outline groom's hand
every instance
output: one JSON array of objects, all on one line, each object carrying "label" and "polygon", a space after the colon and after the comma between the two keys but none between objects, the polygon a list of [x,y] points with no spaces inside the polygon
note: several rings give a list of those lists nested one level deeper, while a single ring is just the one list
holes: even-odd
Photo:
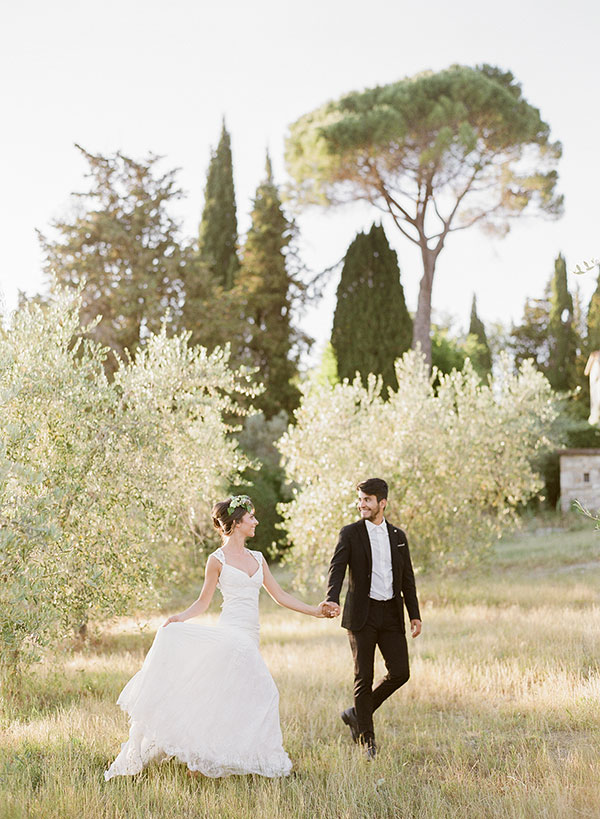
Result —
[{"label": "groom's hand", "polygon": [[330,618],[337,617],[340,613],[340,609],[339,605],[331,601],[323,601],[318,605],[322,613],[322,616]]},{"label": "groom's hand", "polygon": [[412,637],[414,638],[418,637],[421,632],[422,624],[419,619],[414,619],[410,621],[411,623],[411,629]]}]

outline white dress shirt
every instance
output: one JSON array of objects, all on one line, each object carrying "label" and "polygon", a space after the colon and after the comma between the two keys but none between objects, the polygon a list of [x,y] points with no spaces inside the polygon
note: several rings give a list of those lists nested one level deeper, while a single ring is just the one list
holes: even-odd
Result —
[{"label": "white dress shirt", "polygon": [[390,543],[387,525],[385,519],[377,526],[367,519],[365,522],[371,546],[372,562],[372,568],[370,594],[370,598],[377,600],[387,600],[393,598],[393,580]]}]

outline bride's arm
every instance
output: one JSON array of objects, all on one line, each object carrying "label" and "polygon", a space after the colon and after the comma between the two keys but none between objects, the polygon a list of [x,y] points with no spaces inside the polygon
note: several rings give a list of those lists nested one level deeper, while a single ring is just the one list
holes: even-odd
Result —
[{"label": "bride's arm", "polygon": [[163,627],[172,622],[181,622],[204,613],[210,604],[216,588],[221,569],[221,565],[217,558],[211,555],[207,562],[205,577],[202,589],[198,598],[185,611],[171,616],[163,623]]},{"label": "bride's arm", "polygon": [[263,557],[263,574],[264,578],[263,585],[275,602],[282,606],[301,613],[318,617],[329,617],[334,616],[329,613],[326,604],[322,603],[318,606],[311,606],[299,600],[292,595],[282,589],[273,576],[266,561]]}]

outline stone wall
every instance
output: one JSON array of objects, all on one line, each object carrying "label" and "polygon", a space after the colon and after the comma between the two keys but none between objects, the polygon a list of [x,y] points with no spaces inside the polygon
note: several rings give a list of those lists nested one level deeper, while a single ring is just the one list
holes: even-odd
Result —
[{"label": "stone wall", "polygon": [[573,501],[577,500],[592,512],[600,511],[600,450],[593,449],[583,450],[560,450],[560,484],[561,492],[560,497],[561,511],[566,512],[572,508]]}]

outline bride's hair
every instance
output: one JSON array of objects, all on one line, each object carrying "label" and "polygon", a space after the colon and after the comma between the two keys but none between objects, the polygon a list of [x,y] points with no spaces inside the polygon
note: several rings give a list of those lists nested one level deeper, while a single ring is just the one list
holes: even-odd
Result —
[{"label": "bride's hair", "polygon": [[211,512],[213,524],[223,539],[232,533],[236,523],[241,520],[248,511],[247,505],[238,505],[230,512],[228,511],[235,497],[230,497],[225,500],[215,503]]}]

